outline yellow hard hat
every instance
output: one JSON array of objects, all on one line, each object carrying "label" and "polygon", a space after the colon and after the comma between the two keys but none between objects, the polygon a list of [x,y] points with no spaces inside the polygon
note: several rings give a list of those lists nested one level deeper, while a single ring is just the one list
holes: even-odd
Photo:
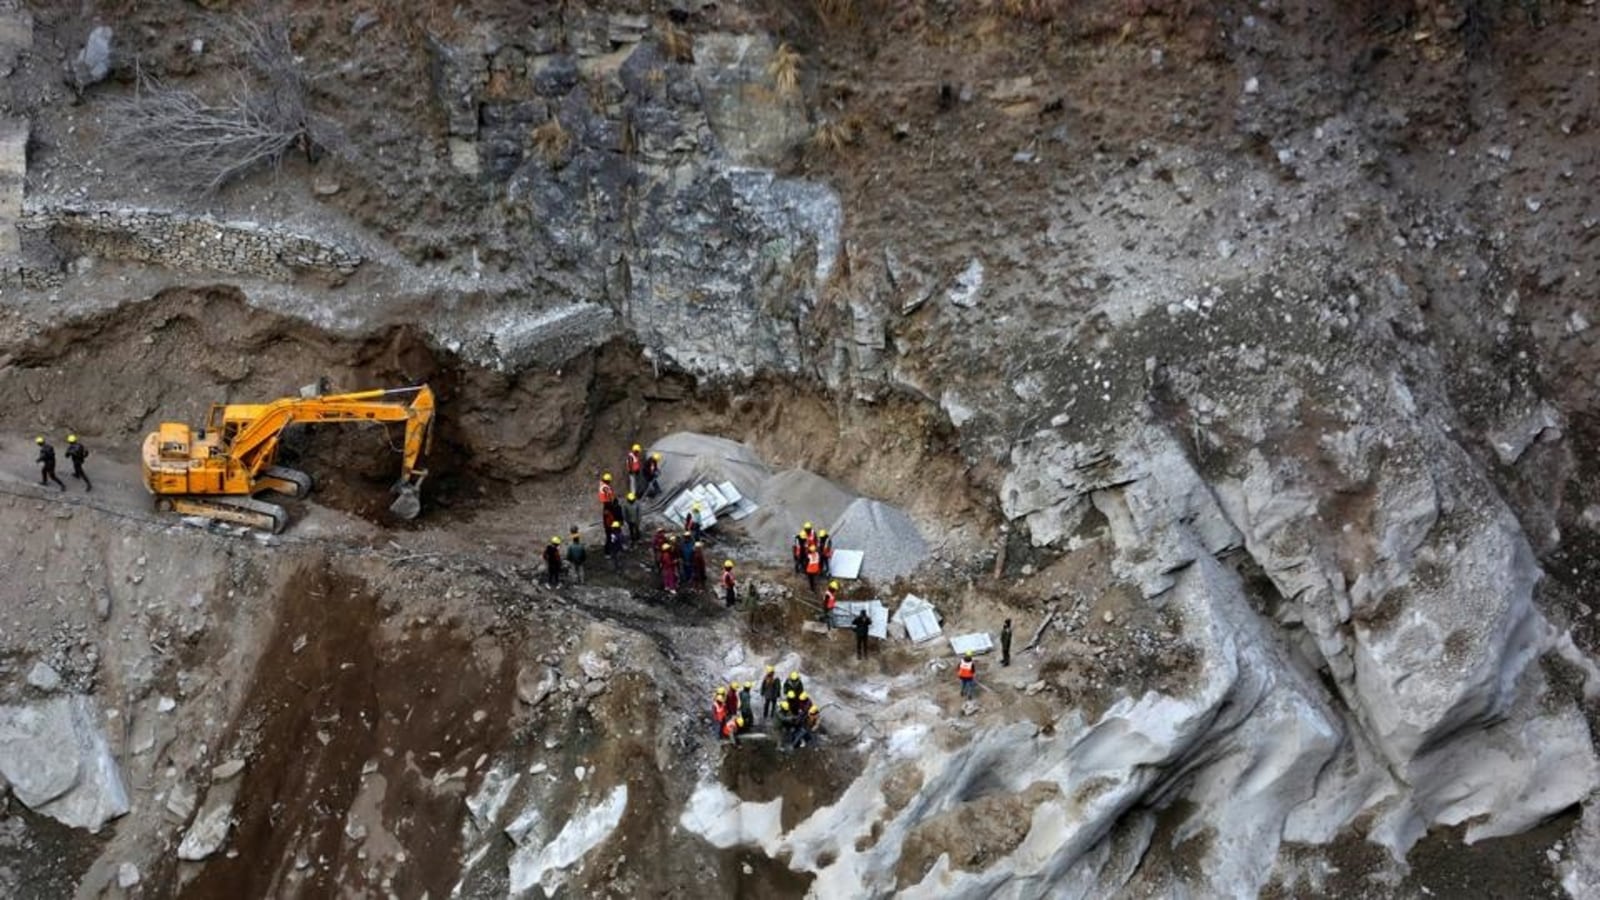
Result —
[{"label": "yellow hard hat", "polygon": [[819,531],[819,537],[828,537],[828,532],[825,528]]},{"label": "yellow hard hat", "polygon": [[796,692],[791,690],[787,692],[786,697],[792,699],[797,697]]},{"label": "yellow hard hat", "polygon": [[725,695],[725,689],[721,687],[717,687],[715,691],[715,695],[720,697]]},{"label": "yellow hard hat", "polygon": [[973,656],[973,653],[971,651],[967,651],[964,655],[965,658],[970,660]]},{"label": "yellow hard hat", "polygon": [[829,582],[829,589],[839,589],[839,582],[835,580]]},{"label": "yellow hard hat", "polygon": [[611,473],[607,472],[602,475],[602,481],[608,483],[612,481],[612,477]]},{"label": "yellow hard hat", "polygon": [[619,521],[613,521],[611,526],[613,530],[620,530],[622,523]]},{"label": "yellow hard hat", "polygon": [[769,665],[764,668],[767,673],[771,673],[775,672],[775,666]]},{"label": "yellow hard hat", "polygon": [[[734,562],[731,560],[726,560],[723,564],[723,568],[730,569],[734,567]],[[768,671],[772,671],[772,667],[768,666]]]},{"label": "yellow hard hat", "polygon": [[45,438],[41,435],[42,436],[37,436],[35,440],[36,444],[41,445],[45,443]]},{"label": "yellow hard hat", "polygon": [[786,701],[780,702],[780,709],[787,712],[790,708],[790,704]]},{"label": "yellow hard hat", "polygon": [[662,458],[660,453],[656,452],[651,454],[653,459],[659,462]]},{"label": "yellow hard hat", "polygon": [[736,724],[742,726],[745,722],[743,716],[737,716],[736,719]]},{"label": "yellow hard hat", "polygon": [[809,694],[803,691],[800,695],[799,699],[804,700],[809,700]]},{"label": "yellow hard hat", "polygon": [[701,503],[698,502],[694,502],[691,508],[694,510],[699,510],[703,508]]},{"label": "yellow hard hat", "polygon": [[632,445],[631,450],[634,452],[640,452],[642,449],[641,445],[636,443]]},{"label": "yellow hard hat", "polygon": [[704,546],[704,541],[697,541],[693,544],[696,548],[700,548]]},{"label": "yellow hard hat", "polygon": [[790,678],[794,679],[798,679],[800,677],[800,673],[797,671],[791,671]]},{"label": "yellow hard hat", "polygon": [[626,498],[627,500],[632,501],[636,500],[636,496],[634,492],[631,491],[627,493]]},{"label": "yellow hard hat", "polygon": [[561,540],[559,536],[552,536],[551,541],[552,544],[560,544]]},{"label": "yellow hard hat", "polygon": [[75,443],[77,440],[77,436],[74,434],[69,434],[65,440],[69,443]]},{"label": "yellow hard hat", "polygon": [[813,526],[811,522],[808,521],[803,524],[803,531],[807,531],[812,530]]}]

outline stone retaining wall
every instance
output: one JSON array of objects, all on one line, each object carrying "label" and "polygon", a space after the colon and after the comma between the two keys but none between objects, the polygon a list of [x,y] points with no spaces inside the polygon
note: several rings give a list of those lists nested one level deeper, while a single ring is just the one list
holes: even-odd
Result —
[{"label": "stone retaining wall", "polygon": [[136,261],[181,270],[258,276],[285,281],[310,273],[343,278],[353,273],[363,261],[363,255],[327,240],[280,227],[247,222],[224,222],[208,216],[192,216],[158,210],[66,204],[30,199],[25,204],[19,227],[27,231],[43,231],[67,254]]}]

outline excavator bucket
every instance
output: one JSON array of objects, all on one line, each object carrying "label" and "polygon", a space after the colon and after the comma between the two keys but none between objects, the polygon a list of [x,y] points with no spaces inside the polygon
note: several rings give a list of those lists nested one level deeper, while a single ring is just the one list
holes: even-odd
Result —
[{"label": "excavator bucket", "polygon": [[413,520],[420,514],[421,505],[419,485],[402,483],[395,486],[396,498],[389,508],[391,513],[404,520]]}]

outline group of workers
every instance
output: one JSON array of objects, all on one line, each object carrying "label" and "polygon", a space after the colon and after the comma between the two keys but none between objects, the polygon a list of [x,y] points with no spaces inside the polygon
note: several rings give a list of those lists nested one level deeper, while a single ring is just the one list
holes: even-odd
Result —
[{"label": "group of workers", "polygon": [[[640,444],[633,444],[624,459],[629,482],[626,494],[620,497],[611,472],[602,472],[596,491],[600,512],[605,554],[614,572],[621,572],[621,556],[628,546],[642,541],[641,500],[660,495],[661,452],[645,453]],[[680,597],[687,590],[705,590],[709,585],[704,532],[699,516],[701,506],[696,502],[686,516],[681,537],[669,533],[667,528],[657,528],[650,542],[651,556],[661,590]],[[573,525],[564,545],[560,536],[552,536],[543,553],[547,584],[559,588],[563,572],[570,569],[574,583],[584,584],[587,550],[578,527]],[[723,561],[718,585],[726,607],[735,605],[737,582],[733,560]]]},{"label": "group of workers", "polygon": [[817,579],[831,576],[831,561],[833,554],[832,542],[826,529],[815,531],[811,522],[805,522],[802,527],[796,534],[792,550],[795,573],[806,574],[809,588],[815,593]]},{"label": "group of workers", "polygon": [[[56,475],[56,450],[42,434],[34,438],[37,451],[36,462],[40,467],[41,485],[45,486],[53,482],[61,491],[65,491],[65,486]],[[90,453],[74,433],[66,437],[67,448],[65,454],[74,467],[71,476],[83,482],[87,491],[92,491],[92,484],[83,468],[83,463]]]},{"label": "group of workers", "polygon": [[[820,727],[820,706],[810,699],[799,671],[793,671],[781,683],[773,665],[767,665],[758,695],[762,698],[761,725],[766,727],[774,717],[779,723],[780,746],[799,750],[813,742]],[[756,728],[755,713],[751,691],[757,688],[755,682],[733,682],[715,689],[712,709],[716,735],[736,747],[739,743],[739,736]]]}]

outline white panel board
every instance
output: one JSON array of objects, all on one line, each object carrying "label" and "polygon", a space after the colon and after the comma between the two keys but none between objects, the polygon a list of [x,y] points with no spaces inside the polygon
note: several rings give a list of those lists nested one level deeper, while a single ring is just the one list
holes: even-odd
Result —
[{"label": "white panel board", "polygon": [[988,633],[981,632],[950,637],[950,643],[953,651],[959,655],[969,652],[976,654],[982,654],[992,652],[994,648],[994,644]]},{"label": "white panel board", "polygon": [[871,601],[839,601],[833,613],[833,625],[837,628],[850,628],[857,613],[862,609],[866,609],[871,620],[868,635],[886,640],[888,632],[889,612],[887,607],[878,600]]},{"label": "white panel board", "polygon": [[942,631],[935,609],[929,602],[914,594],[907,594],[894,615],[894,621],[900,623],[906,630],[907,637],[915,643],[924,643],[940,636]]},{"label": "white panel board", "polygon": [[859,579],[864,557],[864,552],[859,550],[841,549],[836,548],[833,553],[829,570],[830,577],[850,580]]}]

